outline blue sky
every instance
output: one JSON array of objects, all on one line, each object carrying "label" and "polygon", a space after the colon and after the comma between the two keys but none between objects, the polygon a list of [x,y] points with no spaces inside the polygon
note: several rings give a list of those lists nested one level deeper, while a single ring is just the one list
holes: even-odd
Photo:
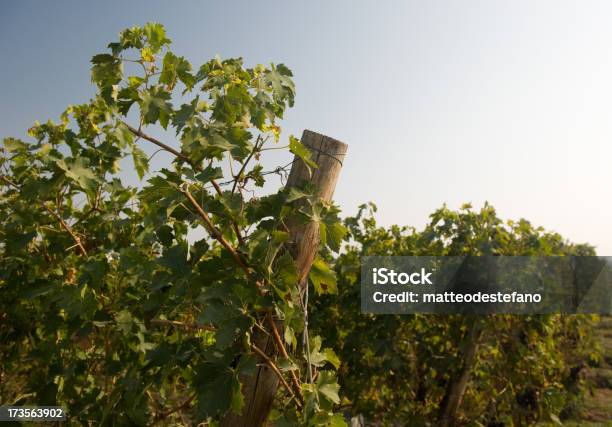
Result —
[{"label": "blue sky", "polygon": [[281,2],[161,1],[19,1],[4,1],[0,7],[0,122],[1,136],[22,136],[35,119],[56,118],[68,104],[86,101],[94,92],[89,79],[89,59],[126,27],[152,21],[164,22],[176,52],[198,64],[218,54],[222,57],[243,56],[247,65],[282,61],[294,71],[297,88],[296,108],[288,111],[283,126],[284,137],[309,128],[349,143],[349,152],[335,198],[347,214],[354,213],[359,203],[373,200],[379,207],[379,221],[422,227],[432,211],[446,202],[453,209],[468,201],[479,207],[488,199],[506,219],[524,217],[574,241],[595,244],[602,255],[612,255],[612,166],[612,25],[612,3],[604,1],[337,1]]}]

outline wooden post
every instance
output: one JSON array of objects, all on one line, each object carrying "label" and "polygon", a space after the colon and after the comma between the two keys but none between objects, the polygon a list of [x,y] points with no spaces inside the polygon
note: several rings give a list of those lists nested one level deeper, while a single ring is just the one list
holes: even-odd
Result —
[{"label": "wooden post", "polygon": [[[297,158],[293,163],[287,183],[287,187],[298,185],[304,181],[308,181],[315,186],[321,198],[326,201],[331,201],[342,165],[348,146],[337,140],[305,129],[302,136],[301,142],[312,151],[312,158],[318,165],[318,169],[312,169],[312,177],[305,164]],[[266,366],[259,366],[253,376],[241,378],[245,402],[244,410],[241,415],[229,414],[223,419],[221,425],[225,427],[258,427],[264,424],[271,409],[278,386],[279,379],[274,372]],[[304,288],[307,284],[307,279],[311,266],[319,247],[319,224],[313,224],[299,225],[295,224],[288,224],[291,244],[290,251],[296,263],[298,269],[300,286]],[[252,342],[269,356],[273,356],[277,353],[272,337],[256,330],[252,338]],[[278,323],[280,331],[283,325]]]},{"label": "wooden post", "polygon": [[[302,143],[310,149],[318,168],[314,169],[311,177],[305,164],[300,161],[294,163],[290,172],[286,186],[290,187],[298,185],[304,181],[309,181],[317,190],[322,200],[331,202],[348,146],[340,141],[331,138],[305,129],[301,138]],[[304,287],[307,283],[307,277],[319,247],[319,224],[311,223],[300,226],[289,224],[291,243],[291,253],[296,263],[299,274],[299,283]]]},{"label": "wooden post", "polygon": [[477,351],[482,331],[482,326],[478,320],[470,319],[472,323],[465,342],[465,348],[463,352],[463,364],[459,372],[449,380],[444,397],[440,405],[438,424],[439,427],[451,427],[456,425],[456,418],[458,409],[459,409],[477,358]]}]

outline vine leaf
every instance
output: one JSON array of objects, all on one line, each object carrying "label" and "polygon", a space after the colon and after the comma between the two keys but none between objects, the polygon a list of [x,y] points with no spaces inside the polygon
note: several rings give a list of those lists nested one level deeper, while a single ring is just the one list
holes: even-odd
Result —
[{"label": "vine leaf", "polygon": [[140,99],[141,113],[144,124],[152,124],[159,120],[164,130],[167,126],[170,115],[172,112],[172,107],[169,101],[171,97],[170,93],[159,87],[152,87],[154,88],[142,90],[140,93]]},{"label": "vine leaf", "polygon": [[322,258],[318,257],[313,262],[309,277],[314,287],[317,294],[330,293],[332,294],[337,293],[337,281],[335,272],[332,270]]},{"label": "vine leaf", "polygon": [[194,382],[196,386],[197,398],[197,418],[199,422],[209,417],[224,413],[230,409],[235,410],[239,410],[244,403],[243,398],[234,395],[241,394],[241,385],[235,376],[234,372],[226,367],[224,363],[219,362],[217,363],[205,363],[198,368]]},{"label": "vine leaf", "polygon": [[340,361],[338,357],[335,353],[331,348],[327,348],[321,349],[322,342],[322,338],[320,336],[316,336],[311,339],[310,348],[311,349],[310,354],[309,360],[311,365],[318,367],[323,367],[327,361],[337,369],[340,365]]},{"label": "vine leaf", "polygon": [[185,84],[187,90],[192,89],[195,83],[195,77],[191,74],[192,66],[184,57],[179,57],[170,51],[168,51],[164,57],[163,62],[163,66],[159,81],[159,82],[167,85],[170,90],[176,85],[177,80],[179,80]]},{"label": "vine leaf", "polygon": [[321,371],[317,379],[316,384],[316,389],[320,396],[322,396],[327,400],[333,403],[337,404],[341,401],[338,394],[339,390],[339,386],[337,383],[334,373],[330,371]]},{"label": "vine leaf", "polygon": [[339,252],[341,244],[345,237],[347,233],[347,229],[340,222],[336,221],[331,221],[326,218],[319,223],[320,237],[321,243],[327,246],[335,252]]},{"label": "vine leaf", "polygon": [[308,170],[310,175],[312,175],[312,168],[317,168],[318,166],[311,158],[311,153],[307,147],[303,144],[302,144],[300,140],[293,136],[290,136],[289,139],[290,140],[289,145],[290,152],[294,154],[304,162],[304,164]]},{"label": "vine leaf", "polygon": [[148,159],[144,151],[139,148],[134,144],[132,147],[132,155],[135,168],[138,175],[139,179],[143,179],[144,175],[148,172],[149,163],[148,165]]},{"label": "vine leaf", "polygon": [[56,163],[58,167],[64,171],[66,176],[77,183],[84,191],[93,192],[96,188],[99,181],[89,166],[89,158],[78,157],[73,160],[60,160]]}]

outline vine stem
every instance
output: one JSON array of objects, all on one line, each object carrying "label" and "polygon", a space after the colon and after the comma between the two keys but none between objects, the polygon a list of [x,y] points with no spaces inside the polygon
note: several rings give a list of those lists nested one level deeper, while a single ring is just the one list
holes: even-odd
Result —
[{"label": "vine stem", "polygon": [[[304,329],[303,334],[304,344],[306,349],[307,369],[309,383],[312,384],[314,383],[312,368],[310,357],[310,349],[308,325],[308,303],[309,291],[307,279],[306,278],[306,283],[304,293],[303,309],[304,321]],[[318,401],[318,394],[317,399]]]},{"label": "vine stem", "polygon": [[162,319],[150,319],[150,323],[154,325],[166,326],[170,326],[188,329],[193,330],[203,330],[214,331],[217,329],[212,326],[202,326],[195,324],[191,323],[187,323],[179,321],[170,320]]},{"label": "vine stem", "polygon": [[[168,145],[149,135],[144,133],[141,129],[138,129],[123,121],[119,121],[124,124],[131,133],[152,143],[164,150],[172,154],[190,165],[195,169],[199,171],[204,170],[201,166],[193,163],[189,157]],[[244,239],[236,222],[232,220],[232,227],[241,246],[245,244]],[[220,186],[213,178],[209,180],[219,195],[222,196],[223,192]]]},{"label": "vine stem", "polygon": [[182,403],[179,405],[159,415],[155,421],[151,424],[152,426],[162,421],[169,416],[183,409],[189,405],[195,398],[196,397],[196,393],[194,393]]},{"label": "vine stem", "polygon": [[71,228],[61,217],[58,213],[52,211],[50,208],[43,204],[43,207],[52,215],[57,219],[60,224],[69,234],[75,242],[84,256],[89,256],[81,241],[79,237],[75,234]]},{"label": "vine stem", "polygon": [[260,349],[255,345],[251,343],[250,349],[254,352],[261,357],[272,370],[276,374],[283,385],[285,387],[297,404],[299,409],[301,410],[302,406],[301,402],[296,398],[295,394],[283,376],[279,369],[269,357]]},{"label": "vine stem", "polygon": [[139,129],[135,128],[129,124],[125,122],[121,121],[128,129],[131,133],[144,139],[171,153],[182,160],[191,165],[197,168],[191,161],[187,156],[155,138],[148,135],[143,132]]},{"label": "vine stem", "polygon": [[242,269],[249,275],[251,275],[253,271],[244,261],[234,248],[227,241],[219,230],[215,227],[207,213],[202,208],[198,203],[193,196],[184,185],[180,190],[187,198],[207,226],[213,238],[215,238],[223,247],[229,251],[232,256]]},{"label": "vine stem", "polygon": [[260,151],[262,147],[266,141],[261,138],[259,134],[253,148],[250,153],[246,159],[242,164],[241,168],[238,173],[235,177],[235,180],[231,191],[234,193],[238,184],[238,183],[248,164],[256,152]]},{"label": "vine stem", "polygon": [[[272,317],[269,312],[267,318],[269,324],[277,347],[281,354],[284,358],[289,359],[289,356],[283,344],[278,330]],[[290,372],[291,379],[295,390],[302,404],[304,401],[299,380],[295,372],[292,369]]]}]

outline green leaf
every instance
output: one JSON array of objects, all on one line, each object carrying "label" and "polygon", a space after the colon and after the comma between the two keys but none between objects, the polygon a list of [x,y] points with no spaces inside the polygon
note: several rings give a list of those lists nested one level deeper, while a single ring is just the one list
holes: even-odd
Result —
[{"label": "green leaf", "polygon": [[191,73],[192,65],[183,57],[178,57],[168,50],[163,60],[162,71],[158,82],[168,85],[172,89],[176,84],[177,80],[181,80],[187,89],[191,89],[195,83],[195,78]]},{"label": "green leaf", "polygon": [[101,88],[107,88],[113,85],[116,85],[120,83],[123,77],[123,69],[122,62],[117,58],[112,55],[106,54],[100,54],[94,56],[91,61],[93,64],[91,71],[91,80]]},{"label": "green leaf", "polygon": [[133,323],[134,323],[132,316],[129,311],[125,310],[121,310],[115,317],[117,326],[123,333],[127,334],[131,333]]},{"label": "green leaf", "polygon": [[263,166],[260,164],[256,164],[252,169],[252,170],[247,173],[247,180],[249,179],[253,181],[257,187],[263,187],[265,184],[265,179],[262,172],[263,172]]},{"label": "green leaf", "polygon": [[331,348],[325,348],[321,351],[322,339],[320,336],[316,336],[311,339],[310,346],[310,354],[309,361],[313,366],[322,367],[328,362],[338,369],[340,362],[339,358]]},{"label": "green leaf", "polygon": [[174,239],[173,228],[166,224],[164,224],[156,230],[156,233],[160,242],[166,247],[170,247],[171,246]]},{"label": "green leaf", "polygon": [[20,292],[20,297],[26,299],[33,299],[45,295],[54,290],[57,286],[52,283],[43,283],[45,282],[33,286],[27,287]]},{"label": "green leaf", "polygon": [[311,153],[307,147],[301,143],[298,139],[291,135],[289,138],[290,139],[289,148],[291,153],[292,153],[302,160],[307,168],[310,174],[312,174],[312,168],[317,168],[318,166],[311,158]]},{"label": "green leaf", "polygon": [[123,122],[119,122],[116,127],[113,135],[117,138],[118,144],[121,149],[124,149],[129,146],[132,146],[134,141],[134,135]]},{"label": "green leaf", "polygon": [[176,69],[178,57],[171,52],[169,50],[165,55],[163,61],[161,74],[159,78],[159,82],[173,87],[176,83],[178,77]]},{"label": "green leaf", "polygon": [[286,343],[292,347],[292,348],[294,352],[297,346],[297,340],[293,328],[286,326],[284,332],[283,337]]},{"label": "green leaf", "polygon": [[180,108],[175,112],[172,118],[172,121],[176,129],[177,136],[181,131],[192,119],[196,115],[199,98],[195,97],[191,103],[187,104],[182,104]]},{"label": "green leaf", "polygon": [[144,151],[139,148],[134,144],[132,147],[132,154],[134,165],[138,175],[139,179],[143,179],[144,175],[148,172],[149,165],[148,158]]},{"label": "green leaf", "polygon": [[272,272],[271,268],[274,261],[279,251],[283,245],[288,241],[289,237],[289,233],[279,230],[274,230],[271,234],[269,244],[267,250],[265,262],[267,268],[269,272]]},{"label": "green leaf", "polygon": [[144,124],[151,124],[156,122],[159,120],[163,128],[167,127],[163,123],[167,125],[170,115],[172,112],[172,107],[169,101],[171,98],[171,94],[163,88],[158,86],[156,86],[150,89],[145,89],[141,91],[139,95],[140,99],[139,101],[141,108],[141,114]]},{"label": "green leaf", "polygon": [[337,413],[332,415],[329,423],[329,427],[347,427],[348,425],[345,419],[344,418],[343,414],[339,413]]},{"label": "green leaf", "polygon": [[298,200],[312,196],[308,193],[294,186],[288,189],[286,197],[286,203],[291,203],[297,200]]},{"label": "green leaf", "polygon": [[144,46],[144,42],[143,38],[144,34],[143,29],[139,27],[134,27],[127,29],[123,30],[120,34],[120,44],[113,43],[109,44],[109,48],[111,48],[114,54],[118,54],[122,49],[126,49],[133,48],[140,49]]},{"label": "green leaf", "polygon": [[253,148],[253,144],[251,142],[252,134],[243,128],[239,127],[232,127],[224,134],[225,138],[229,141],[232,146],[231,151],[232,156],[237,160],[242,162],[251,152]]},{"label": "green leaf", "polygon": [[207,166],[204,170],[196,175],[195,178],[202,183],[208,183],[212,180],[215,180],[223,177],[223,173],[221,168],[217,167]]},{"label": "green leaf", "polygon": [[99,180],[89,166],[89,158],[78,157],[73,160],[60,160],[56,162],[57,166],[65,172],[66,177],[74,181],[85,191],[92,192],[96,189]]},{"label": "green leaf", "polygon": [[298,273],[297,268],[293,259],[290,254],[287,252],[280,256],[277,260],[275,267],[276,271],[276,278],[275,282],[278,286],[282,285],[283,289],[288,289],[297,284],[298,277]]},{"label": "green leaf", "polygon": [[241,405],[240,398],[234,395],[236,392],[241,393],[240,388],[240,383],[236,384],[235,380],[235,376],[228,366],[220,361],[216,363],[205,363],[198,368],[194,382],[196,386],[197,398],[197,418],[199,422],[209,417],[224,413],[232,407],[237,407]]},{"label": "green leaf", "polygon": [[320,240],[322,244],[327,246],[333,251],[337,253],[340,249],[341,244],[345,237],[347,233],[347,229],[339,222],[334,222],[329,224],[324,221],[319,223],[320,235]]},{"label": "green leaf", "polygon": [[269,84],[273,91],[273,96],[276,102],[281,102],[288,101],[290,107],[293,105],[295,90],[294,84],[291,78],[293,73],[283,64],[276,65],[272,64],[270,69],[265,71],[265,80],[267,84]]},{"label": "green leaf", "polygon": [[235,374],[232,378],[232,395],[230,407],[231,411],[237,414],[240,414],[245,404],[244,400],[244,396],[242,390],[242,385],[237,376]]},{"label": "green leaf", "polygon": [[[197,316],[197,323],[204,326],[215,325],[217,328],[215,332],[215,347],[223,350],[232,344],[251,326],[253,321],[251,317],[247,316],[235,307],[229,304],[226,304],[215,298],[208,301],[202,312]],[[231,289],[223,288],[226,298],[230,298]],[[206,294],[202,295],[205,299]]]},{"label": "green leaf", "polygon": [[283,358],[279,358],[277,361],[277,365],[280,370],[282,371],[286,371],[299,370],[299,368],[291,359]]},{"label": "green leaf", "polygon": [[106,258],[91,258],[81,265],[80,272],[79,283],[83,284],[88,283],[92,288],[97,289],[101,288],[105,282],[105,277],[108,271],[108,264]]},{"label": "green leaf", "polygon": [[157,53],[163,46],[170,44],[171,41],[167,38],[164,26],[161,23],[150,22],[146,23],[143,29],[148,42],[153,53]]},{"label": "green leaf", "polygon": [[332,294],[337,293],[337,282],[335,272],[331,270],[325,261],[318,256],[313,262],[309,276],[317,294],[330,293]]},{"label": "green leaf", "polygon": [[19,140],[14,138],[4,138],[3,141],[3,145],[4,147],[8,152],[23,151],[27,148],[27,144],[22,141]]},{"label": "green leaf", "polygon": [[336,369],[338,369],[340,365],[340,360],[332,348],[324,348],[323,352],[324,352],[327,361]]},{"label": "green leaf", "polygon": [[338,404],[340,400],[338,392],[340,387],[337,383],[334,373],[330,371],[320,371],[316,383],[316,389],[320,397],[323,397],[334,404]]}]

